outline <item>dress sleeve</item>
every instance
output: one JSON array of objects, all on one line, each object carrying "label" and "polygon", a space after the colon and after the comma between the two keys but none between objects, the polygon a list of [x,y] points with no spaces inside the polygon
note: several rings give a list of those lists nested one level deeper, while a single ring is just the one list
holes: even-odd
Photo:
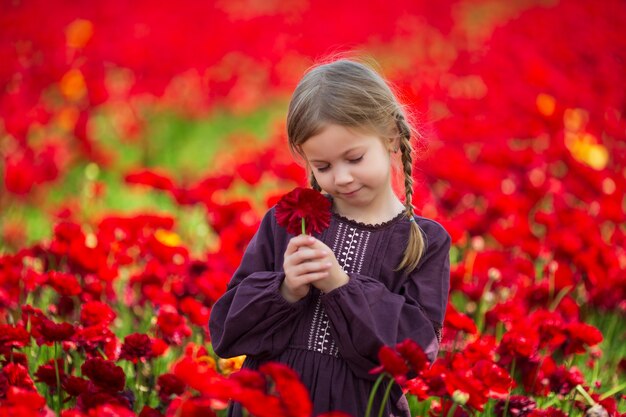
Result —
[{"label": "dress sleeve", "polygon": [[276,272],[282,270],[282,251],[277,258],[276,252],[282,250],[282,246],[276,248],[276,226],[273,211],[269,211],[263,219],[259,228],[247,247],[239,267],[233,276],[224,295],[218,299],[211,311],[209,327],[213,347],[218,356],[226,358],[245,354],[260,357],[272,357],[283,351],[287,346],[295,327],[297,316],[302,313],[307,297],[293,304],[285,300],[279,292],[279,288],[284,278],[284,272]]},{"label": "dress sleeve", "polygon": [[332,324],[332,329],[341,355],[347,362],[355,374],[361,378],[372,379],[368,372],[378,365],[378,351],[382,345],[393,346],[407,338],[414,340],[422,347],[431,362],[436,358],[439,348],[441,329],[446,309],[449,289],[449,261],[450,237],[442,227],[437,225],[439,229],[435,235],[429,236],[427,250],[417,268],[407,276],[403,284],[395,293],[383,284],[381,279],[353,273],[349,273],[350,280],[347,284],[323,295],[322,300],[327,314]]}]

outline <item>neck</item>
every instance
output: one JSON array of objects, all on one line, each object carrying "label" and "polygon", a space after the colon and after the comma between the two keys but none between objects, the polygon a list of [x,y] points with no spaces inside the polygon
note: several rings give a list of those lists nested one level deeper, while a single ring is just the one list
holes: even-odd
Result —
[{"label": "neck", "polygon": [[394,218],[402,211],[406,208],[390,188],[390,195],[386,198],[382,199],[366,208],[360,209],[357,207],[351,207],[341,204],[341,201],[334,201],[334,204],[336,212],[341,215],[352,220],[366,224],[381,224]]}]

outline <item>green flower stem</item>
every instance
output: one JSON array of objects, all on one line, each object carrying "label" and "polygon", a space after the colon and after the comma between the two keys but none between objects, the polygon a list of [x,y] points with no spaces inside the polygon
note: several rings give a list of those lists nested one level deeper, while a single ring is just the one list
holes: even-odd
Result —
[{"label": "green flower stem", "polygon": [[101,347],[97,347],[96,349],[98,353],[100,353],[105,360],[108,360],[108,357],[102,349]]},{"label": "green flower stem", "polygon": [[392,379],[391,377],[388,385],[385,391],[384,396],[382,400],[381,405],[379,409],[378,417],[383,417],[384,413],[384,410],[390,396],[391,388],[393,387],[394,383],[393,377]]},{"label": "green flower stem", "polygon": [[378,388],[382,381],[385,375],[384,373],[381,373],[375,382],[375,383],[370,394],[366,411],[365,416],[366,417],[370,417],[376,392],[377,392]]},{"label": "green flower stem", "polygon": [[593,399],[579,383],[575,388],[578,393],[580,393],[590,406],[593,406],[597,404],[595,400],[593,400]]},{"label": "green flower stem", "polygon": [[141,383],[141,363],[138,359],[138,362],[134,364],[135,378],[135,388],[137,401],[137,405],[136,409],[139,413],[143,407],[144,403],[143,393]]},{"label": "green flower stem", "polygon": [[492,286],[496,280],[490,273],[487,283],[486,283],[479,301],[477,309],[476,326],[479,332],[482,333],[484,330],[484,325],[485,317],[487,309],[487,305],[485,297],[491,290]]},{"label": "green flower stem", "polygon": [[[507,416],[509,405],[511,395],[511,391],[507,396],[502,416],[505,417]],[[511,377],[514,382],[515,380],[515,375],[516,362],[516,358],[514,357],[511,364]]]},{"label": "green flower stem", "polygon": [[601,396],[600,399],[601,401],[613,395],[626,389],[626,382],[625,382],[620,385],[614,387]]},{"label": "green flower stem", "polygon": [[569,397],[571,397],[568,406],[568,410],[566,413],[567,417],[568,416],[572,415],[572,413],[574,406],[575,401],[576,393],[573,389]]},{"label": "green flower stem", "polygon": [[564,297],[569,293],[572,288],[572,286],[567,286],[563,288],[562,288],[556,296],[552,302],[549,307],[549,311],[554,312]]},{"label": "green flower stem", "polygon": [[[455,402],[454,402],[447,414],[447,417],[453,417],[455,413],[456,409],[458,406],[459,405]],[[505,415],[507,414],[502,414]]]},{"label": "green flower stem", "polygon": [[302,218],[301,219],[301,226],[303,236],[305,233],[306,235],[305,221],[304,217]]},{"label": "green flower stem", "polygon": [[54,364],[56,377],[57,391],[57,395],[56,408],[55,406],[57,416],[60,416],[63,401],[62,396],[60,376],[60,373],[57,360],[58,356],[58,342],[54,342],[54,360],[53,358]]}]

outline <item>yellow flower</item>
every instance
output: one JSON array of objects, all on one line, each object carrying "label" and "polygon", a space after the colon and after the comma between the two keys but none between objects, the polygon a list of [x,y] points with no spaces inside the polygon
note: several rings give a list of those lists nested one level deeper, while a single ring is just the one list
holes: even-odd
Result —
[{"label": "yellow flower", "polygon": [[89,20],[81,19],[76,19],[67,26],[66,31],[66,35],[67,45],[72,48],[76,49],[81,48],[89,41],[93,34],[93,24]]},{"label": "yellow flower", "polygon": [[161,243],[166,246],[171,247],[177,247],[182,245],[182,241],[179,235],[171,231],[163,229],[158,229],[155,233],[155,238]]},{"label": "yellow flower", "polygon": [[219,358],[218,363],[219,367],[224,375],[229,375],[234,372],[240,370],[246,357],[245,355],[224,359]]},{"label": "yellow flower", "polygon": [[545,116],[553,116],[556,106],[556,101],[554,97],[548,94],[541,93],[537,96],[536,101],[536,105],[538,109],[539,113]]},{"label": "yellow flower", "polygon": [[607,166],[609,158],[608,150],[601,144],[597,143],[597,139],[592,135],[588,133],[580,133],[566,132],[565,137],[565,145],[572,155],[576,160],[589,166],[596,170],[602,170]]},{"label": "yellow flower", "polygon": [[72,101],[77,101],[81,99],[86,93],[86,86],[85,81],[83,75],[80,70],[76,69],[72,69],[65,73],[65,74],[60,81],[60,89],[62,94],[68,99]]},{"label": "yellow flower", "polygon": [[208,367],[212,369],[216,369],[216,364],[214,358],[210,356],[201,356],[197,358],[197,361],[201,363],[205,363]]}]

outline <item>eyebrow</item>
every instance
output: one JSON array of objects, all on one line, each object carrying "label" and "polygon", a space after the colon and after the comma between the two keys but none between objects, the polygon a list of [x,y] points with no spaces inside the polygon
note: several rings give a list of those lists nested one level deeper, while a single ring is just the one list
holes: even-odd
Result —
[{"label": "eyebrow", "polygon": [[[354,150],[358,151],[362,150],[363,147],[361,146],[357,146],[347,150],[341,154],[341,157],[343,157],[350,153],[351,152],[356,151]],[[314,163],[326,163],[328,162],[324,160],[310,159],[309,162]]]}]

